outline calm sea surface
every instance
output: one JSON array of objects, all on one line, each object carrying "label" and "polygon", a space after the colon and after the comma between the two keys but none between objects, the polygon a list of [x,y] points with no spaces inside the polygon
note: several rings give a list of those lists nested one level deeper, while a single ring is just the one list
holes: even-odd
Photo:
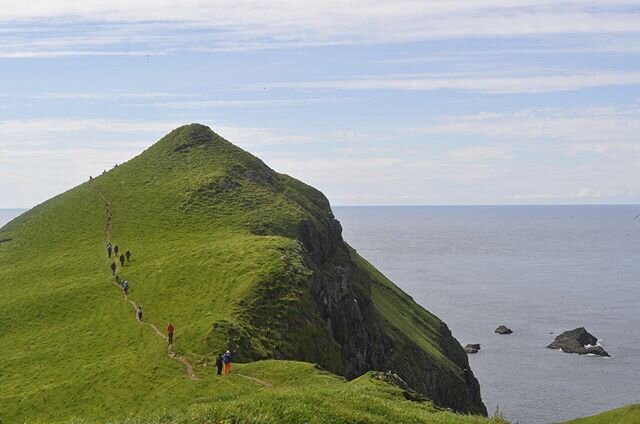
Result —
[{"label": "calm sea surface", "polygon": [[[481,353],[470,356],[472,368],[480,381],[483,399],[491,413],[498,404],[506,416],[523,424],[552,423],[640,401],[640,216],[640,206],[557,206],[519,207],[499,206],[495,207],[335,207],[334,212],[343,225],[345,239],[363,255],[421,304],[445,321],[461,343],[482,343]],[[583,325],[600,340],[613,358],[588,357],[566,354],[544,348],[560,332]],[[0,210],[0,227],[24,210]],[[515,330],[513,335],[497,336],[492,331],[502,323]]]},{"label": "calm sea surface", "polygon": [[[364,256],[421,304],[444,320],[461,343],[480,343],[483,347],[478,354],[470,356],[471,366],[480,382],[483,399],[491,414],[498,404],[506,416],[523,424],[551,423],[633,403],[640,403],[640,216],[640,206],[498,206],[494,207],[335,207],[335,214],[344,226],[344,238]],[[566,354],[545,348],[559,332],[582,326],[599,338],[612,359]],[[501,336],[492,332],[501,323],[515,330],[513,335]]]}]

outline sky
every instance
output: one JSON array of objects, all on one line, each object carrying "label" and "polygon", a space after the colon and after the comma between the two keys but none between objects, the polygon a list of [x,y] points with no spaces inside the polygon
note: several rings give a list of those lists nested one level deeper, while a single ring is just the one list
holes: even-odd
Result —
[{"label": "sky", "polygon": [[640,0],[577,1],[549,0],[341,0],[219,0],[106,0],[35,0],[20,2],[0,0],[0,208],[29,208],[139,154],[173,128],[198,121],[262,159],[275,170],[292,175],[322,190],[334,205],[547,204],[599,204],[640,203]]}]

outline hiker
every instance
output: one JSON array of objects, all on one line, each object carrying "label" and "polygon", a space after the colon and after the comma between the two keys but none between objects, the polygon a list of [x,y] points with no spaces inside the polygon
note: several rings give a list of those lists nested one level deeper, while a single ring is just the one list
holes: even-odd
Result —
[{"label": "hiker", "polygon": [[231,367],[232,355],[231,353],[228,349],[222,356],[222,361],[224,365],[224,375],[229,375],[231,371]]},{"label": "hiker", "polygon": [[137,317],[139,321],[142,321],[143,315],[143,310],[139,305],[136,312],[137,313]]},{"label": "hiker", "polygon": [[115,255],[117,258],[119,249],[118,245],[115,245],[114,250]]},{"label": "hiker", "polygon": [[127,262],[130,262],[131,253],[130,250],[127,249],[127,251],[125,253],[126,258]]},{"label": "hiker", "polygon": [[112,251],[112,246],[110,242],[108,242],[107,247],[108,256],[110,259]]},{"label": "hiker", "polygon": [[122,280],[122,286],[125,296],[128,295],[128,291],[129,287],[128,282],[126,280]]},{"label": "hiker", "polygon": [[173,341],[174,328],[172,324],[173,323],[169,323],[167,328],[168,342],[169,345],[172,345]]},{"label": "hiker", "polygon": [[221,353],[217,356],[215,364],[217,368],[217,374],[219,377],[222,373],[223,365],[223,354]]},{"label": "hiker", "polygon": [[124,255],[120,255],[119,259],[121,264],[121,267],[124,267],[125,260],[125,256]]},{"label": "hiker", "polygon": [[111,266],[110,266],[112,271],[112,275],[115,276],[116,274],[116,269],[117,267],[115,262],[112,262]]}]

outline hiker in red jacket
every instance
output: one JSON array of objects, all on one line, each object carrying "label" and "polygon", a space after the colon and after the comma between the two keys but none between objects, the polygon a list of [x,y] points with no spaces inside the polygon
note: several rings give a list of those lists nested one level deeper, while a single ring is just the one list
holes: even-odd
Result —
[{"label": "hiker in red jacket", "polygon": [[173,341],[173,337],[174,329],[173,325],[170,323],[169,322],[167,329],[168,341],[169,345],[172,345]]}]

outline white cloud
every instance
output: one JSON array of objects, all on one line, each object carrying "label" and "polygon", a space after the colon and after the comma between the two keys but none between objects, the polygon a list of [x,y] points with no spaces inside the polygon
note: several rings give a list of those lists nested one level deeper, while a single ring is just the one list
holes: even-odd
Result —
[{"label": "white cloud", "polygon": [[187,110],[194,109],[227,108],[244,108],[287,107],[302,106],[321,103],[331,103],[344,101],[346,99],[328,98],[303,98],[301,99],[249,99],[227,100],[195,100],[173,101],[165,101],[149,103],[142,103],[137,106],[154,106],[171,109]]},{"label": "white cloud", "polygon": [[393,179],[398,177],[387,171],[402,164],[402,159],[388,157],[348,158],[344,157],[316,158],[305,156],[286,158],[274,158],[268,161],[269,165],[280,172],[311,181],[315,181],[324,185],[328,183],[337,183],[349,181],[355,184],[372,181],[372,175],[378,181]]},{"label": "white cloud", "polygon": [[575,192],[565,193],[554,193],[556,194],[549,193],[527,194],[518,194],[506,197],[504,199],[522,201],[533,201],[566,200],[568,199],[575,200],[587,199],[596,200],[603,197],[602,191],[590,188],[583,188]]},{"label": "white cloud", "polygon": [[[325,134],[297,133],[283,129],[222,124],[211,127],[226,138],[260,156],[276,170],[290,174],[321,189],[334,201],[342,204],[491,203],[508,201],[514,203],[602,202],[633,201],[640,192],[640,146],[638,142],[640,110],[634,107],[567,109],[543,109],[504,113],[447,116],[425,120],[422,127],[392,127],[372,131],[372,135],[355,129],[341,132],[332,130]],[[0,207],[25,206],[37,203],[135,155],[179,124],[170,121],[97,120],[85,119],[0,120],[0,189],[2,196]],[[314,148],[291,148],[297,145],[308,145]],[[396,143],[402,140],[410,140],[410,144]],[[599,158],[593,155],[606,155],[606,160]]]},{"label": "white cloud", "polygon": [[636,107],[620,108],[608,107],[590,108],[558,109],[554,108],[525,110],[511,113],[481,113],[469,115],[454,115],[432,119],[423,126],[403,129],[407,132],[428,135],[458,135],[487,137],[498,140],[506,140],[516,142],[522,140],[549,139],[571,143],[574,149],[578,146],[585,150],[597,151],[612,148],[616,146],[628,148],[640,145],[640,110]]},{"label": "white cloud", "polygon": [[171,98],[188,98],[199,97],[201,94],[185,93],[159,92],[121,92],[116,91],[112,92],[46,92],[35,95],[24,96],[31,99],[48,100],[109,100],[138,99],[142,100]]},{"label": "white cloud", "polygon": [[[42,146],[55,145],[58,150],[67,147],[76,148],[78,143],[96,148],[107,146],[127,146],[138,148],[150,145],[165,134],[186,123],[174,121],[150,121],[95,119],[52,119],[34,119],[0,120],[0,148],[11,146],[26,150]],[[244,147],[253,147],[271,145],[286,145],[308,143],[312,138],[296,134],[290,134],[280,130],[263,127],[246,127],[223,124],[210,126],[215,132],[237,144]],[[147,141],[133,142],[133,139],[139,140],[147,137]]]},{"label": "white cloud", "polygon": [[79,2],[72,0],[16,2],[0,1],[0,20],[9,23],[11,27],[3,29],[5,42],[0,42],[0,56],[11,57],[45,56],[84,54],[161,54],[178,50],[237,50],[339,44],[412,42],[446,38],[535,36],[565,34],[624,34],[640,32],[637,0],[596,1],[498,0],[434,0],[430,1],[398,0],[369,1],[365,0],[342,1],[284,0],[266,2],[255,0],[221,0],[213,1],[191,0],[137,0],[98,0]]},{"label": "white cloud", "polygon": [[422,76],[418,75],[399,77],[367,77],[355,79],[291,82],[264,83],[259,85],[271,88],[278,88],[304,90],[397,90],[414,91],[455,90],[474,91],[495,94],[530,93],[539,93],[577,90],[587,88],[609,86],[640,85],[640,72],[600,72],[547,75],[535,75],[487,76],[488,72],[469,74],[447,74]]},{"label": "white cloud", "polygon": [[480,145],[481,146],[472,146],[454,149],[446,152],[446,157],[452,160],[460,162],[477,162],[495,160],[507,160],[511,158],[510,149],[503,146]]},{"label": "white cloud", "polygon": [[640,33],[630,33],[625,35],[607,36],[598,35],[590,36],[544,37],[533,40],[529,43],[519,43],[519,47],[514,47],[509,43],[502,44],[498,43],[490,48],[476,45],[467,47],[462,46],[458,49],[445,51],[439,50],[429,54],[411,55],[400,55],[396,57],[373,60],[372,64],[405,65],[442,62],[460,62],[465,66],[476,65],[485,61],[493,64],[505,57],[516,58],[521,61],[532,57],[539,59],[540,55],[555,55],[560,58],[566,55],[586,53],[603,53],[617,55],[640,55]]},{"label": "white cloud", "polygon": [[24,119],[0,120],[0,144],[9,142],[42,140],[50,142],[55,141],[65,141],[60,139],[61,133],[66,136],[79,134],[85,137],[88,135],[101,136],[114,133],[125,134],[154,133],[166,133],[183,123],[157,121],[110,120],[106,119],[40,118],[42,119]]},{"label": "white cloud", "polygon": [[254,148],[267,146],[288,145],[306,144],[312,141],[311,137],[295,134],[289,134],[281,130],[269,128],[242,127],[236,126],[219,125],[212,129],[226,139],[244,148]]},{"label": "white cloud", "polygon": [[10,50],[0,50],[0,58],[9,59],[42,58],[55,58],[81,56],[157,56],[163,54],[155,51],[139,51],[131,50],[127,51],[123,50],[99,51],[95,50],[49,50],[31,49],[31,46],[25,46],[21,49],[14,49],[19,46],[14,46],[14,48]]}]

